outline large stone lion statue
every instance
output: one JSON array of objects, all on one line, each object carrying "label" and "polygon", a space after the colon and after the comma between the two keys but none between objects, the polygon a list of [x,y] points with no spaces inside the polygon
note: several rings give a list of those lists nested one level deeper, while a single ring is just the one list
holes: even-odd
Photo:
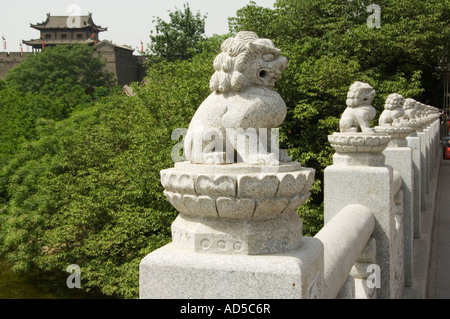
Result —
[{"label": "large stone lion statue", "polygon": [[384,110],[381,114],[379,120],[379,126],[389,126],[396,125],[400,124],[400,121],[405,114],[403,106],[405,100],[403,96],[397,93],[393,93],[388,96],[385,102]]},{"label": "large stone lion statue", "polygon": [[369,132],[373,133],[374,131],[370,126],[370,121],[376,116],[376,110],[371,104],[375,96],[376,92],[369,84],[357,81],[351,85],[347,97],[347,102],[346,100],[347,107],[343,113],[340,120],[340,132]]},{"label": "large stone lion statue", "polygon": [[[199,107],[191,121],[184,142],[184,149],[188,162],[195,163],[224,164],[228,163],[247,162],[257,148],[259,153],[256,160],[258,164],[270,165],[272,159],[270,129],[276,128],[284,121],[286,114],[286,107],[285,103],[279,94],[272,89],[279,79],[288,62],[286,58],[281,56],[281,51],[275,47],[271,40],[259,38],[254,32],[243,31],[224,41],[221,46],[221,53],[214,59],[214,66],[215,72],[210,81],[210,88],[212,92]],[[239,137],[249,137],[243,139]]]}]

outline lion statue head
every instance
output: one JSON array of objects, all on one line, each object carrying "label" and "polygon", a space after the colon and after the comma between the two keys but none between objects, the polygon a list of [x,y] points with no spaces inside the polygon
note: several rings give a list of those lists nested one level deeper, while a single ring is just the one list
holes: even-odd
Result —
[{"label": "lion statue head", "polygon": [[286,68],[288,63],[287,58],[281,56],[281,50],[276,48],[271,40],[260,38],[253,32],[249,31],[241,31],[234,37],[229,38],[222,43],[221,48],[221,53],[214,59],[214,68],[215,72],[210,81],[210,89],[214,92],[226,93],[230,92],[243,90],[247,86],[263,86],[273,88],[275,84],[279,79],[283,70]]},{"label": "lion statue head", "polygon": [[385,104],[384,108],[388,110],[393,110],[398,108],[402,108],[405,100],[403,96],[402,95],[397,93],[393,93],[388,96],[385,102]]},{"label": "lion statue head", "polygon": [[357,81],[351,85],[348,92],[347,99],[346,103],[348,107],[356,107],[362,105],[370,105],[372,102],[376,94],[375,90],[369,84]]}]

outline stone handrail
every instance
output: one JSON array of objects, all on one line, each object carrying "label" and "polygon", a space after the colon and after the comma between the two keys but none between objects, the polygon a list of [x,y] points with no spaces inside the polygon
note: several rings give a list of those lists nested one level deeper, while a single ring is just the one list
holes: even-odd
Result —
[{"label": "stone handrail", "polygon": [[341,288],[345,283],[352,268],[372,235],[375,225],[375,220],[373,214],[367,207],[360,205],[349,205],[344,208],[331,219],[320,231],[315,237],[323,243],[324,247],[324,286],[322,290],[322,298],[336,298]]}]

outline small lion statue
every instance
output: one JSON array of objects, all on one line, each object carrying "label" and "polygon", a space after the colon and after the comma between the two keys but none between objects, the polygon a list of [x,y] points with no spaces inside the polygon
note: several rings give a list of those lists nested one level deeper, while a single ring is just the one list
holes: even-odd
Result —
[{"label": "small lion statue", "polygon": [[403,107],[405,100],[403,96],[397,93],[393,93],[388,96],[385,102],[384,110],[380,116],[379,121],[379,126],[390,126],[399,125],[402,118],[405,114]]},{"label": "small lion statue", "polygon": [[[221,46],[221,53],[214,59],[214,66],[215,72],[210,81],[210,88],[212,92],[199,107],[192,119],[184,140],[184,150],[187,160],[191,163],[226,164],[230,163],[243,162],[247,163],[249,157],[255,158],[255,164],[271,165],[272,160],[277,160],[271,151],[273,143],[270,130],[276,128],[284,121],[287,109],[285,103],[279,94],[273,89],[281,74],[288,64],[287,58],[281,56],[281,50],[277,49],[271,40],[259,38],[254,32],[243,31],[224,41]],[[282,152],[278,152],[280,161],[289,161],[287,154]],[[256,149],[258,151],[257,158],[253,157]]]},{"label": "small lion statue", "polygon": [[414,99],[410,98],[406,98],[404,102],[403,107],[405,114],[403,118],[405,121],[410,122],[415,122],[417,121],[417,117],[416,115],[417,111],[416,104],[417,103]]},{"label": "small lion statue", "polygon": [[370,126],[370,121],[376,116],[376,110],[371,104],[376,94],[375,91],[369,84],[357,81],[351,85],[347,97],[347,102],[346,100],[347,107],[341,117],[340,122],[340,132],[361,132],[365,133],[369,132],[373,134],[374,130]]}]

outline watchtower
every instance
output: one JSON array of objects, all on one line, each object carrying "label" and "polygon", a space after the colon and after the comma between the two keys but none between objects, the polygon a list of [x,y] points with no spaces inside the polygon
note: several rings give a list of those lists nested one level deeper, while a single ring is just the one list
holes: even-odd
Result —
[{"label": "watchtower", "polygon": [[92,18],[92,12],[85,16],[52,16],[48,12],[45,22],[29,25],[40,32],[40,38],[38,39],[23,41],[23,43],[32,47],[34,51],[39,51],[47,46],[53,46],[63,44],[78,44],[82,43],[94,45],[99,41],[99,33],[108,30],[95,24]]}]

